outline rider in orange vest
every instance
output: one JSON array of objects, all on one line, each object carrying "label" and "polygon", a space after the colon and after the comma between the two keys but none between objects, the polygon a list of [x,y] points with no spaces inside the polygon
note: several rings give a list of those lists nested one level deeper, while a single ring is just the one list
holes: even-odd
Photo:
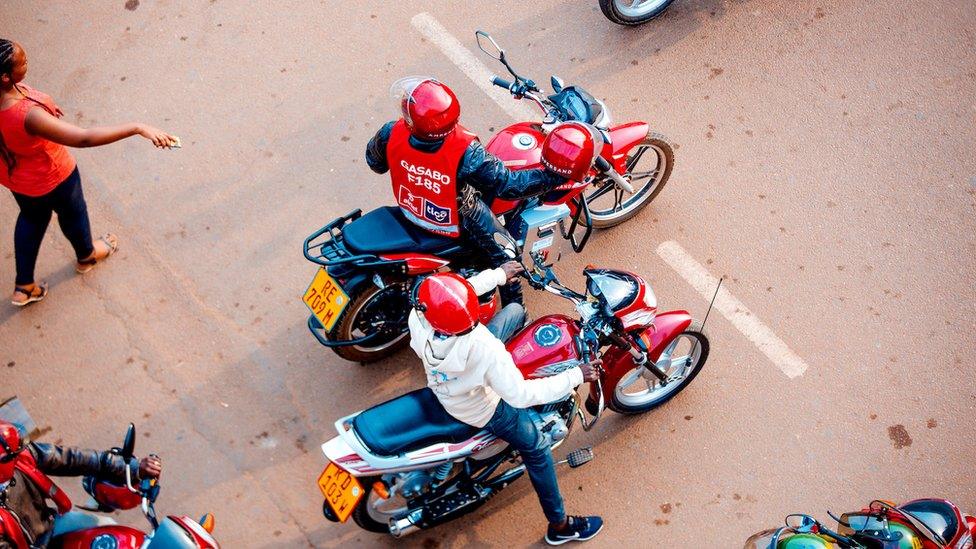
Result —
[{"label": "rider in orange vest", "polygon": [[[565,177],[543,169],[511,171],[498,159],[486,151],[475,135],[459,124],[460,106],[455,94],[445,85],[431,78],[406,78],[394,84],[393,91],[399,100],[402,117],[383,126],[366,146],[366,162],[375,173],[390,172],[394,196],[405,217],[426,230],[453,238],[462,238],[486,254],[492,267],[497,267],[509,260],[495,235],[507,242],[513,239],[487,206],[494,198],[516,200],[544,193],[564,183]],[[521,302],[521,290],[516,280],[501,289],[502,303]]]}]

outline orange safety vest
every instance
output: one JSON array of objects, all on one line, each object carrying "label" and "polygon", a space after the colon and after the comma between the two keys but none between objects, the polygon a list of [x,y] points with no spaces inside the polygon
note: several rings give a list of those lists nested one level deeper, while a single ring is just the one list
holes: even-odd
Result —
[{"label": "orange safety vest", "polygon": [[387,146],[387,154],[394,195],[406,218],[415,224],[431,232],[455,238],[460,237],[457,173],[460,162],[467,148],[477,137],[458,124],[436,152],[430,153],[417,150],[409,144],[410,133],[403,119],[394,123]]}]

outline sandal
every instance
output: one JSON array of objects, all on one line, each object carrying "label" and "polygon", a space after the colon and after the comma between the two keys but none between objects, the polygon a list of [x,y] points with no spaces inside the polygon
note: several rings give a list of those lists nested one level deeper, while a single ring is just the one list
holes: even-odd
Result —
[{"label": "sandal", "polygon": [[[18,307],[23,307],[32,303],[41,301],[45,298],[48,292],[48,289],[45,283],[35,284],[35,287],[31,290],[24,289],[16,286],[14,292],[27,296],[27,299],[23,301],[11,300],[11,304]],[[40,290],[39,294],[34,292]]]},{"label": "sandal", "polygon": [[95,258],[95,252],[92,253],[92,257],[88,259],[78,261],[76,267],[76,272],[79,274],[84,274],[92,270],[97,263],[106,259],[115,253],[118,249],[118,241],[117,236],[114,243],[109,238],[115,236],[109,233],[104,235],[97,240],[102,242],[107,246],[108,251],[104,257],[99,258]]}]

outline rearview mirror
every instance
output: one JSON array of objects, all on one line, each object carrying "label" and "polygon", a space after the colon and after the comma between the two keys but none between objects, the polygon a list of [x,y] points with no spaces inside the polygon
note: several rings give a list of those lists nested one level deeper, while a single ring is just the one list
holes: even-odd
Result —
[{"label": "rearview mirror", "polygon": [[504,51],[490,35],[483,31],[479,30],[475,32],[479,49],[494,59],[504,62]]},{"label": "rearview mirror", "polygon": [[809,533],[813,531],[813,527],[817,525],[817,521],[812,517],[808,515],[798,514],[792,514],[787,517],[785,524],[799,533]]},{"label": "rearview mirror", "polygon": [[127,462],[133,458],[136,433],[134,424],[130,423],[127,430],[121,451],[121,455],[124,459]]},{"label": "rearview mirror", "polygon": [[553,75],[550,80],[552,89],[553,89],[554,93],[558,94],[564,89],[565,85],[563,80],[557,76]]}]

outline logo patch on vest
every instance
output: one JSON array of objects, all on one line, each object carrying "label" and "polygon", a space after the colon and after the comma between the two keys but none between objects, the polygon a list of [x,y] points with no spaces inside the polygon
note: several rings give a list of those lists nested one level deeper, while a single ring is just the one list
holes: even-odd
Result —
[{"label": "logo patch on vest", "polygon": [[400,186],[398,201],[400,206],[405,208],[418,217],[422,218],[436,225],[451,225],[453,222],[450,209],[439,206],[433,202],[421,196],[416,195],[405,186]]},{"label": "logo patch on vest", "polygon": [[424,213],[424,217],[435,223],[445,225],[451,223],[450,214],[450,209],[440,207],[430,201],[426,201]]}]

